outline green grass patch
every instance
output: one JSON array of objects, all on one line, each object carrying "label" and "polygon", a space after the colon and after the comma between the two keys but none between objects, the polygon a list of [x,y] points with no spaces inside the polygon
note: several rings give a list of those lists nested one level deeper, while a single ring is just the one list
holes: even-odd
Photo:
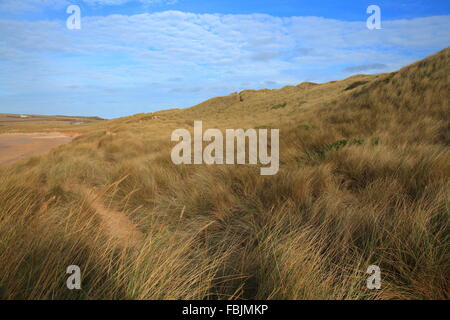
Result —
[{"label": "green grass patch", "polygon": [[306,154],[309,159],[324,159],[327,153],[331,151],[337,151],[343,147],[353,145],[363,145],[365,140],[361,139],[343,139],[345,140],[340,140],[330,144],[325,145],[322,147]]},{"label": "green grass patch", "polygon": [[316,127],[311,125],[305,124],[301,124],[296,128],[306,130],[310,130],[316,128]]},{"label": "green grass patch", "polygon": [[287,103],[281,103],[283,104],[278,104],[271,107],[272,110],[275,110],[283,108],[287,106]]}]

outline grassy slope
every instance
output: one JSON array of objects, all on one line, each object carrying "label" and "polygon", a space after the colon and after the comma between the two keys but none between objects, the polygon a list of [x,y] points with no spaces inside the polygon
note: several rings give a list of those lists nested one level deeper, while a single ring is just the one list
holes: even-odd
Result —
[{"label": "grassy slope", "polygon": [[[318,85],[307,83],[278,90],[249,91],[212,99],[190,109],[165,111],[100,122],[70,144],[58,148],[46,156],[31,158],[1,172],[0,193],[0,296],[4,298],[59,298],[196,299],[213,298],[301,299],[448,298],[449,260],[448,189],[449,173],[450,48],[394,73],[371,76],[357,76],[341,81]],[[204,127],[243,128],[267,126],[281,129],[281,170],[275,177],[262,177],[255,166],[174,166],[170,159],[172,129],[192,126],[194,120],[204,120]],[[138,249],[122,249],[109,240],[80,186],[108,186],[105,197],[116,210],[126,212],[146,237]],[[83,291],[70,292],[65,287],[65,267],[78,264],[83,271]],[[382,272],[382,291],[372,292],[365,288],[366,270],[370,264],[380,265]]]}]

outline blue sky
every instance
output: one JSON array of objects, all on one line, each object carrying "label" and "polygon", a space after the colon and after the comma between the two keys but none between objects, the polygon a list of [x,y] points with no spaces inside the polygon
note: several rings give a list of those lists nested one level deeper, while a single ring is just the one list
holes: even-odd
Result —
[{"label": "blue sky", "polygon": [[[109,118],[176,107],[188,107],[211,97],[245,89],[276,88],[305,81],[323,82],[345,78],[357,73],[375,73],[392,71],[433,53],[450,45],[450,1],[347,1],[261,0],[257,1],[181,0],[0,0],[0,113],[95,115]],[[368,30],[366,9],[371,3],[381,7],[382,30]],[[81,30],[68,30],[65,23],[68,16],[66,9],[71,3],[81,7]]]}]

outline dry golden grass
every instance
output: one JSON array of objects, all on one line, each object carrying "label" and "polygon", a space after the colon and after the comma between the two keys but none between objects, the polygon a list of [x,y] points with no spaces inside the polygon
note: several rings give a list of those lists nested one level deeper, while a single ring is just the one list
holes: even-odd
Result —
[{"label": "dry golden grass", "polygon": [[[308,83],[276,90],[249,91],[213,99],[190,109],[136,115],[92,125],[85,134],[43,156],[30,158],[0,172],[0,297],[7,299],[296,299],[449,299],[449,248],[450,104],[450,48],[437,54],[393,73],[370,76],[355,76],[345,80],[319,85]],[[170,133],[176,128],[191,128],[194,120],[203,120],[204,128],[246,128],[266,126],[281,129],[281,170],[276,176],[259,176],[259,168],[252,166],[175,166],[170,159]],[[130,218],[144,236],[141,246],[126,249],[110,240],[85,194],[75,186],[108,187],[103,201]],[[83,272],[82,291],[70,291],[65,288],[66,266],[78,264]],[[380,265],[382,272],[382,290],[370,292],[365,285],[367,266]]]}]

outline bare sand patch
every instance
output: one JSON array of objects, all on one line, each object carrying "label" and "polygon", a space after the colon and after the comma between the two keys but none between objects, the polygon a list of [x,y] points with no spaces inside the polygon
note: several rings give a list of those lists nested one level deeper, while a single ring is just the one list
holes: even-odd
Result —
[{"label": "bare sand patch", "polygon": [[0,165],[2,166],[9,165],[21,160],[37,154],[42,154],[55,147],[72,141],[75,135],[54,132],[56,133],[10,133],[0,134]]},{"label": "bare sand patch", "polygon": [[141,243],[144,237],[143,233],[138,230],[137,228],[124,212],[117,211],[108,206],[105,205],[101,198],[101,194],[96,193],[96,189],[90,189],[84,188],[84,192],[91,206],[98,214],[109,236],[119,245],[123,247],[136,247]]}]

